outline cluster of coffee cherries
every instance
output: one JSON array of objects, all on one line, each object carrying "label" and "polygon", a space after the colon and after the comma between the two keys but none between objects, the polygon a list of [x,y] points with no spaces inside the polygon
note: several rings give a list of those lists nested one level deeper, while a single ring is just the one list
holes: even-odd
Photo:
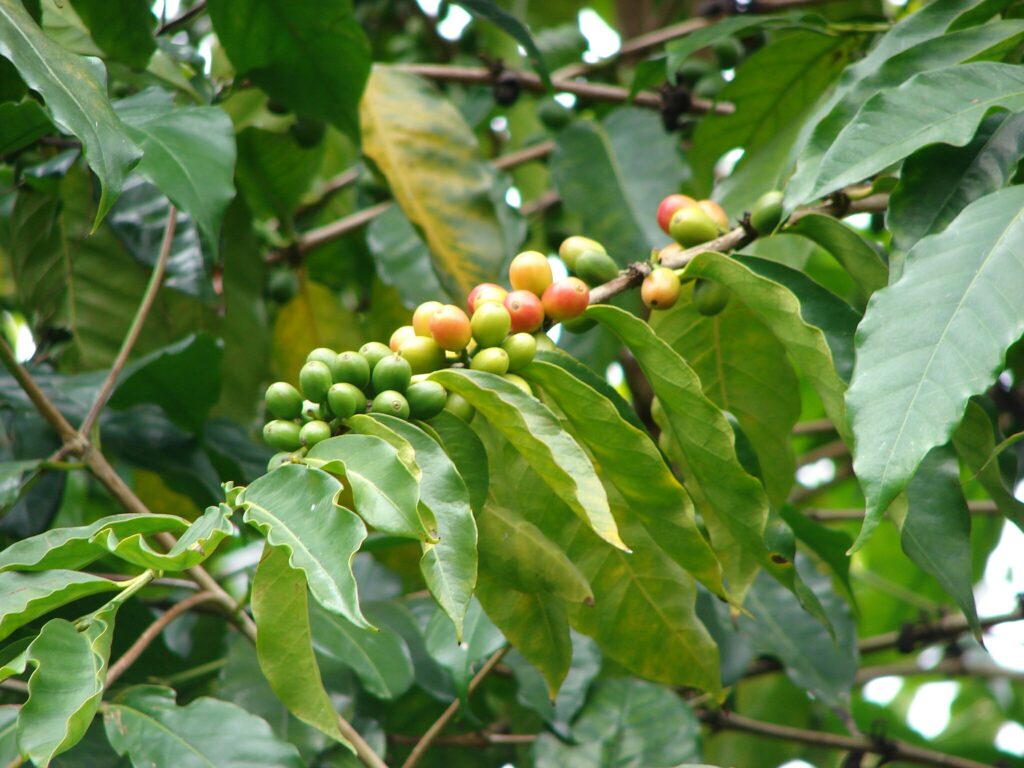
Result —
[{"label": "cluster of coffee cherries", "polygon": [[[410,419],[430,419],[446,409],[468,422],[475,413],[468,401],[427,377],[434,371],[456,365],[502,376],[530,395],[530,384],[515,373],[531,362],[539,346],[552,346],[544,330],[552,324],[578,319],[589,303],[589,287],[577,276],[555,281],[547,257],[536,251],[527,251],[515,256],[508,270],[512,291],[494,283],[483,283],[472,289],[467,298],[468,312],[454,305],[429,300],[415,308],[410,325],[400,326],[391,336],[388,345],[373,340],[356,351],[341,352],[321,347],[310,352],[299,373],[299,388],[283,381],[270,384],[264,399],[270,419],[263,429],[264,442],[276,450],[289,453],[312,446],[346,430],[345,420],[366,411]],[[614,262],[597,246],[616,274]]]}]

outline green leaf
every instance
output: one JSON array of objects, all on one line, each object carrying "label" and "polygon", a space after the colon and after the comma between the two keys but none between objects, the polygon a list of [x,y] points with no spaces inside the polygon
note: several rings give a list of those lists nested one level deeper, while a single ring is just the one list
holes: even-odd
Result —
[{"label": "green leaf", "polygon": [[1016,65],[988,62],[977,62],[919,73],[898,88],[880,92],[864,103],[853,119],[839,134],[822,159],[819,171],[808,198],[813,199],[852,183],[869,177],[927,145],[939,143],[963,146],[969,143],[986,113],[995,107],[1017,112],[1024,108],[1024,75]]},{"label": "green leaf", "polygon": [[432,433],[456,466],[468,489],[472,509],[477,512],[481,510],[487,497],[489,472],[487,455],[479,439],[470,427],[458,417],[446,411],[442,411],[425,425]]},{"label": "green leaf", "polygon": [[495,170],[481,158],[476,138],[454,106],[439,95],[434,87],[419,77],[383,66],[376,66],[371,75],[361,107],[364,152],[384,174],[400,208],[422,234],[432,256],[434,269],[444,289],[452,296],[465,296],[476,283],[493,280],[519,243],[507,247],[498,209],[506,206],[503,200],[495,200],[492,193],[498,180]]},{"label": "green leaf", "polygon": [[300,146],[291,133],[281,133],[250,127],[240,132],[237,137],[238,162],[237,167],[238,183],[246,199],[257,215],[263,218],[277,217],[282,222],[289,222],[304,195],[308,193],[324,160],[325,141],[308,148]]},{"label": "green leaf", "polygon": [[899,183],[891,194],[886,221],[899,250],[908,250],[923,237],[943,230],[967,204],[1007,185],[1024,153],[1024,117],[1003,112],[992,115],[985,119],[969,144],[961,148],[942,145],[927,147],[908,157],[901,170]]},{"label": "green leaf", "polygon": [[313,604],[310,614],[314,648],[318,656],[341,664],[353,671],[366,691],[377,698],[390,700],[398,698],[410,688],[414,680],[414,673],[408,650],[398,634],[386,627],[374,632],[359,628]]},{"label": "green leaf", "polygon": [[351,511],[336,504],[335,499],[342,489],[341,483],[325,472],[293,464],[283,466],[255,481],[243,491],[237,503],[245,507],[244,520],[262,532],[271,545],[282,547],[290,551],[290,566],[304,572],[310,590],[316,600],[329,610],[343,616],[358,626],[366,628],[370,626],[360,611],[352,562],[367,533],[362,520]]},{"label": "green leaf", "polygon": [[929,451],[907,488],[905,502],[898,501],[891,506],[893,517],[900,531],[900,540],[903,550],[913,562],[936,579],[942,587],[959,605],[977,638],[982,637],[973,592],[974,582],[970,541],[971,519],[960,482],[959,464],[955,450],[948,444]]},{"label": "green leaf", "polygon": [[207,6],[217,37],[240,78],[249,78],[272,98],[302,115],[331,122],[354,139],[359,137],[358,106],[370,69],[371,55],[369,42],[354,14],[352,0],[211,0]]},{"label": "green leaf", "polygon": [[923,239],[908,253],[903,275],[895,284],[875,294],[857,334],[857,363],[847,400],[856,441],[853,466],[866,498],[866,518],[853,550],[862,546],[893,499],[904,489],[929,450],[948,441],[963,416],[969,397],[985,391],[1001,369],[1005,349],[1024,332],[1024,320],[1016,308],[1017,289],[1024,290],[1024,260],[1020,254],[1024,235],[1024,187],[1012,187],[972,202],[943,232]]},{"label": "green leaf", "polygon": [[492,0],[454,0],[456,4],[464,8],[476,17],[492,22],[507,34],[515,39],[525,50],[532,64],[537,70],[548,90],[552,87],[548,70],[541,53],[533,39],[527,26],[516,17],[502,9]]},{"label": "green leaf", "polygon": [[93,227],[98,225],[120,193],[126,175],[142,155],[111,106],[106,94],[106,74],[101,62],[73,55],[46,36],[25,10],[20,0],[0,0],[0,55],[12,62],[28,86],[42,96],[49,114],[56,125],[78,137],[82,142],[86,159],[101,181],[101,195]]},{"label": "green leaf", "polygon": [[145,151],[137,170],[163,191],[176,205],[194,218],[215,254],[217,250],[221,221],[235,193],[233,181],[236,154],[233,125],[227,114],[218,107],[175,106],[170,92],[152,88],[115,103],[116,112],[128,128],[129,134]]},{"label": "green leaf", "polygon": [[275,694],[296,717],[345,745],[350,746],[339,730],[337,714],[323,685],[313,649],[306,581],[303,573],[290,567],[287,549],[267,545],[253,577],[251,602],[257,629],[256,650],[260,668]]},{"label": "green leaf", "polygon": [[28,682],[29,697],[22,708],[17,727],[19,750],[37,765],[46,766],[57,755],[73,747],[85,734],[99,708],[104,687],[117,604],[103,609],[90,617],[86,628],[79,632],[72,623],[62,619],[54,619],[46,624],[27,650],[28,663],[35,667]]},{"label": "green leaf", "polygon": [[475,671],[476,665],[505,645],[505,637],[483,611],[478,601],[473,600],[466,615],[462,643],[456,640],[453,626],[443,612],[437,611],[431,616],[424,633],[427,651],[440,665],[451,673],[459,698],[465,698],[468,685]]},{"label": "green leaf", "polygon": [[431,377],[465,398],[487,419],[488,423],[503,434],[527,460],[537,473],[567,505],[603,539],[617,548],[625,549],[608,506],[607,496],[590,460],[574,439],[564,431],[551,411],[510,382],[492,374],[466,370],[446,370],[434,373]]},{"label": "green leaf", "polygon": [[834,257],[839,264],[852,276],[864,301],[858,306],[862,306],[874,292],[888,284],[889,280],[888,268],[870,242],[848,225],[832,217],[813,213],[801,217],[794,225],[787,227],[786,232],[802,236],[814,242]]},{"label": "green leaf", "polygon": [[298,373],[304,363],[309,350],[319,346],[339,350],[357,349],[364,341],[362,334],[359,330],[357,318],[343,306],[336,294],[325,286],[300,276],[300,291],[286,304],[277,311],[273,329],[273,368],[278,378],[298,385]]},{"label": "green leaf", "polygon": [[156,403],[161,407],[170,420],[187,430],[196,433],[200,431],[220,393],[220,374],[223,344],[211,334],[201,333],[189,337],[134,361],[126,367],[109,401],[110,406],[117,409],[126,409],[144,403]]},{"label": "green leaf", "polygon": [[28,647],[35,638],[31,636],[21,638],[5,646],[0,653],[0,680],[6,680],[13,676],[23,674],[28,664],[28,656],[27,651]]},{"label": "green leaf", "polygon": [[346,478],[353,498],[355,511],[372,526],[380,531],[399,536],[427,541],[433,538],[418,514],[419,491],[416,479],[401,459],[398,450],[380,437],[350,433],[340,437],[328,439],[314,446],[308,453],[305,461],[326,471]]},{"label": "green leaf", "polygon": [[141,533],[134,533],[127,536],[119,535],[117,531],[108,528],[93,538],[103,544],[110,552],[119,558],[143,568],[165,571],[182,571],[197,566],[211,556],[222,540],[235,532],[231,520],[232,508],[225,504],[211,506],[189,526],[173,547],[166,551],[152,549]]},{"label": "green leaf", "polygon": [[412,307],[429,300],[451,301],[451,297],[443,287],[432,265],[430,251],[400,207],[394,206],[372,220],[367,230],[367,244],[374,258],[380,278],[398,291],[406,305]]},{"label": "green leaf", "polygon": [[25,574],[10,572],[0,573],[0,639],[6,638],[15,630],[36,618],[64,605],[87,596],[120,589],[122,585],[108,579],[68,570],[49,570],[44,572]]},{"label": "green leaf", "polygon": [[21,707],[18,705],[11,704],[0,706],[0,760],[5,760],[9,763],[16,759],[20,759],[20,753],[17,746],[16,735],[17,722]]},{"label": "green leaf", "polygon": [[751,309],[733,299],[721,313],[708,318],[695,309],[693,302],[683,299],[671,310],[651,316],[651,325],[655,332],[689,363],[700,380],[705,395],[716,405],[736,418],[754,450],[769,500],[775,505],[783,503],[792,486],[796,463],[792,446],[791,431],[800,414],[800,396],[797,378],[787,358],[785,348]]},{"label": "green leaf", "polygon": [[35,536],[15,542],[0,553],[0,571],[39,571],[55,569],[77,569],[85,567],[106,553],[105,547],[94,540],[108,531],[113,531],[119,539],[136,534],[150,534],[165,531],[178,534],[187,529],[189,522],[181,517],[166,515],[139,515],[126,513],[103,518],[89,525],[68,527],[58,527]]},{"label": "green leaf", "polygon": [[727,16],[703,27],[692,31],[684,36],[665,45],[667,55],[666,74],[670,82],[675,83],[678,68],[697,51],[711,46],[727,38],[757,29],[783,27],[793,24],[801,24],[798,16],[780,16],[749,14]]},{"label": "green leaf", "polygon": [[559,366],[538,360],[522,372],[530,382],[539,386],[566,416],[579,438],[595,458],[601,475],[615,486],[629,507],[630,511],[675,562],[689,571],[713,592],[721,596],[726,594],[722,581],[721,565],[697,526],[690,497],[671,473],[657,447],[646,433],[620,418],[613,403]]},{"label": "green leaf", "polygon": [[828,565],[845,588],[848,595],[853,599],[854,595],[850,579],[850,558],[846,553],[852,543],[852,537],[844,532],[814,521],[790,505],[786,504],[780,507],[779,514],[782,519],[792,530],[796,538]]},{"label": "green leaf", "polygon": [[953,445],[968,469],[974,474],[1004,515],[1020,527],[1024,527],[1024,503],[1016,498],[1013,491],[1016,478],[1016,459],[1002,454],[997,455],[997,439],[1002,444],[1000,432],[982,406],[971,400],[967,406],[963,420],[953,435]]},{"label": "green leaf", "polygon": [[550,350],[538,350],[535,356],[535,360],[560,367],[610,401],[621,418],[641,431],[645,429],[643,424],[632,407],[615,388],[611,386],[605,378],[598,374],[571,354],[557,348]]},{"label": "green leaf", "polygon": [[294,746],[277,738],[265,721],[232,704],[207,697],[199,697],[183,707],[176,704],[173,690],[156,686],[138,686],[127,690],[104,708],[104,723],[110,744],[118,754],[130,756],[133,765],[144,765],[153,768],[304,768],[305,764]]},{"label": "green leaf", "polygon": [[753,577],[756,561],[769,562],[769,556],[762,537],[768,511],[768,501],[759,482],[745,472],[737,459],[732,429],[722,412],[703,394],[701,383],[693,369],[644,322],[615,307],[598,305],[590,308],[586,314],[607,327],[630,349],[647,378],[665,413],[667,430],[680,450],[687,487],[710,530],[712,541],[723,564],[730,593],[739,601]]},{"label": "green leaf", "polygon": [[[710,278],[728,287],[738,299],[751,309],[785,347],[817,392],[828,415],[842,437],[848,435],[843,397],[847,386],[837,368],[844,359],[852,362],[852,352],[847,359],[837,354],[844,345],[848,348],[850,335],[858,318],[851,308],[806,278],[783,282],[784,277],[797,278],[796,272],[757,258],[730,259],[720,254],[706,253],[697,256],[686,266],[686,276]],[[806,301],[802,292],[799,299],[788,286],[814,287],[813,302]]]},{"label": "green leaf", "polygon": [[477,530],[466,485],[452,461],[432,438],[419,428],[403,420],[386,416],[377,418],[411,444],[415,452],[415,462],[423,472],[420,481],[420,501],[430,509],[437,526],[437,543],[423,542],[420,568],[429,590],[454,623],[457,637],[461,638],[463,621],[474,589],[477,573]]},{"label": "green leaf", "polygon": [[666,239],[653,214],[662,198],[678,189],[689,174],[672,141],[657,116],[647,111],[631,108],[620,108],[610,114],[602,124],[589,121],[577,121],[560,133],[549,161],[549,168],[565,209],[581,218],[583,233],[602,242],[621,267],[632,261],[647,258],[651,249],[663,246]]},{"label": "green leaf", "polygon": [[581,768],[600,765],[604,768],[628,768],[632,766],[677,766],[700,758],[701,726],[692,710],[676,693],[666,687],[635,679],[603,680],[596,684],[589,700],[573,725],[572,736],[577,745],[568,745],[549,734],[542,735],[533,746],[533,764],[538,768]]},{"label": "green leaf", "polygon": [[39,103],[30,98],[19,102],[10,102],[0,103],[0,156],[7,156],[33,143],[52,129],[50,120]]},{"label": "green leaf", "polygon": [[144,0],[71,0],[74,9],[89,29],[91,37],[102,50],[112,58],[138,70],[144,70],[156,48],[154,34],[156,22],[149,3]]},{"label": "green leaf", "polygon": [[564,604],[557,598],[543,592],[526,593],[509,587],[503,580],[490,578],[485,570],[477,586],[477,596],[487,614],[508,640],[544,677],[549,698],[555,697],[570,668],[572,649],[569,622]]}]

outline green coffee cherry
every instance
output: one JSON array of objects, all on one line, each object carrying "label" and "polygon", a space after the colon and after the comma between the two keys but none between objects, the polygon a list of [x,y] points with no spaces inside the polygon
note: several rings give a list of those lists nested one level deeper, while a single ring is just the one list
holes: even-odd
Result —
[{"label": "green coffee cherry", "polygon": [[301,412],[303,398],[296,388],[285,382],[277,382],[270,385],[266,391],[265,398],[267,409],[276,419],[293,419],[298,418]]},{"label": "green coffee cherry", "polygon": [[504,341],[502,347],[509,357],[508,370],[514,372],[528,365],[533,359],[537,350],[537,341],[533,335],[526,333],[518,333],[511,336]]},{"label": "green coffee cherry", "polygon": [[444,408],[447,400],[447,391],[437,382],[428,380],[411,384],[405,392],[405,396],[408,404],[411,417],[418,419],[429,419],[441,412]]},{"label": "green coffee cherry", "polygon": [[602,244],[589,238],[577,235],[564,239],[559,248],[559,255],[570,271],[574,271],[579,257],[583,253],[588,250],[594,250],[600,252],[605,252],[606,250]]},{"label": "green coffee cherry", "polygon": [[751,212],[751,224],[758,233],[762,235],[770,234],[781,222],[783,210],[783,195],[781,191],[774,190],[764,194],[755,202]]},{"label": "green coffee cherry", "polygon": [[385,414],[404,419],[409,419],[410,407],[408,401],[401,393],[391,390],[386,390],[379,393],[373,400],[371,409],[373,413]]},{"label": "green coffee cherry", "polygon": [[380,342],[368,342],[361,347],[359,352],[367,361],[369,369],[372,370],[380,360],[392,354],[392,352],[389,346]]},{"label": "green coffee cherry", "polygon": [[369,384],[370,374],[370,366],[366,358],[357,352],[347,351],[338,355],[333,370],[335,383],[347,382],[363,390]]},{"label": "green coffee cherry", "polygon": [[412,369],[408,360],[396,354],[392,354],[383,358],[374,366],[371,377],[374,391],[379,392],[390,390],[404,392],[410,382],[412,374]]},{"label": "green coffee cherry", "polygon": [[693,294],[693,303],[698,312],[705,316],[714,316],[723,311],[730,299],[730,294],[727,288],[720,284],[713,281],[698,279],[694,285]]},{"label": "green coffee cherry", "polygon": [[446,363],[445,351],[430,337],[416,336],[400,344],[399,355],[408,361],[414,375],[429,373],[444,367]]},{"label": "green coffee cherry", "polygon": [[299,375],[300,390],[306,399],[317,403],[323,402],[329,389],[333,382],[333,378],[330,368],[323,362],[315,360],[306,363],[302,368]]},{"label": "green coffee cherry", "polygon": [[361,390],[349,383],[343,382],[332,386],[328,392],[327,399],[332,414],[339,419],[347,419],[351,417],[359,410],[360,402],[362,403],[362,410],[365,410],[366,399]]},{"label": "green coffee cherry", "polygon": [[528,395],[533,395],[532,389],[528,382],[520,376],[513,373],[507,373],[501,377],[513,384],[523,392]]},{"label": "green coffee cherry", "polygon": [[499,347],[491,347],[482,350],[475,355],[471,362],[471,369],[481,371],[497,374],[506,374],[509,368],[509,357],[505,350]]},{"label": "green coffee cherry", "polygon": [[475,409],[466,399],[454,392],[449,392],[444,409],[450,412],[467,423],[471,422],[475,414]]},{"label": "green coffee cherry", "polygon": [[481,347],[493,347],[501,344],[510,331],[511,325],[511,317],[509,311],[503,305],[489,302],[477,306],[471,320],[472,336]]},{"label": "green coffee cherry", "polygon": [[532,334],[536,341],[538,351],[553,351],[557,349],[556,345],[546,333],[541,331]]},{"label": "green coffee cherry", "polygon": [[338,354],[334,350],[324,347],[314,348],[307,356],[306,362],[317,361],[325,363],[334,377]]},{"label": "green coffee cherry", "polygon": [[294,421],[275,420],[266,424],[263,429],[264,442],[273,449],[280,451],[294,451],[301,447],[300,428]]},{"label": "green coffee cherry", "polygon": [[331,428],[329,424],[322,420],[315,420],[303,425],[300,431],[300,437],[302,444],[307,447],[311,447],[331,437]]},{"label": "green coffee cherry", "polygon": [[619,269],[614,260],[605,252],[594,250],[585,250],[577,259],[574,271],[576,275],[590,286],[595,286],[610,281],[618,275]]},{"label": "green coffee cherry", "polygon": [[745,52],[743,45],[738,39],[730,36],[722,39],[713,45],[713,50],[716,58],[719,64],[722,69],[731,69],[735,68],[742,58]]}]

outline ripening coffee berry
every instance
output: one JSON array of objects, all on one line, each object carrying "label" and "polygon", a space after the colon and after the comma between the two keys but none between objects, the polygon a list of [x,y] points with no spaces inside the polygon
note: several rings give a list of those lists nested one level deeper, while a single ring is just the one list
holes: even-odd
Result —
[{"label": "ripening coffee berry", "polygon": [[335,383],[347,382],[361,389],[368,385],[370,374],[370,366],[366,358],[358,352],[347,351],[338,355],[336,363],[333,369]]},{"label": "ripening coffee berry", "polygon": [[524,393],[531,396],[533,395],[532,389],[528,382],[520,376],[513,373],[507,373],[501,377],[513,384]]},{"label": "ripening coffee berry", "polygon": [[507,354],[509,359],[508,370],[514,372],[528,365],[534,359],[537,349],[537,341],[532,334],[521,332],[510,336],[502,343],[502,347]]},{"label": "ripening coffee berry", "polygon": [[448,411],[462,420],[467,423],[471,422],[475,414],[475,408],[464,398],[460,395],[454,392],[449,392],[447,396],[446,402],[444,410]]},{"label": "ripening coffee berry", "polygon": [[300,429],[299,425],[292,421],[282,420],[275,420],[266,424],[263,429],[264,442],[270,447],[279,451],[294,451],[301,447]]},{"label": "ripening coffee berry", "polygon": [[596,241],[586,237],[576,235],[565,239],[561,244],[559,248],[559,255],[562,260],[570,271],[575,271],[577,261],[580,255],[586,251],[591,250],[602,252],[607,252],[602,244]]},{"label": "ripening coffee berry", "polygon": [[473,338],[480,347],[491,347],[500,345],[510,331],[511,325],[511,317],[509,312],[503,305],[492,303],[485,303],[478,306],[472,317],[471,324]]},{"label": "ripening coffee berry", "polygon": [[706,199],[698,201],[697,205],[708,215],[717,226],[720,232],[724,232],[728,230],[729,226],[728,216],[722,207],[716,201]]},{"label": "ripening coffee berry", "polygon": [[393,353],[388,346],[380,342],[373,341],[365,344],[360,348],[359,352],[366,360],[371,373],[378,361]]},{"label": "ripening coffee berry", "polygon": [[327,401],[332,414],[338,419],[347,419],[353,416],[357,411],[361,396],[364,411],[365,409],[365,395],[353,385],[346,383],[339,383],[333,385],[328,392]]},{"label": "ripening coffee berry", "polygon": [[641,287],[641,297],[644,303],[648,308],[662,310],[672,307],[678,299],[681,291],[680,280],[673,270],[665,267],[659,267],[652,270],[645,278]]},{"label": "ripening coffee berry", "polygon": [[444,305],[441,309],[436,311],[431,318],[429,325],[432,336],[441,348],[450,351],[459,352],[467,346],[472,336],[472,330],[469,318],[461,309],[453,305]]},{"label": "ripening coffee berry", "polygon": [[473,314],[478,306],[489,302],[502,304],[508,293],[506,289],[501,286],[494,283],[483,283],[474,287],[470,292],[467,298],[467,308],[470,315]]},{"label": "ripening coffee berry", "polygon": [[674,242],[665,246],[658,251],[656,262],[663,263],[676,258],[683,252],[683,248],[678,243]]},{"label": "ripening coffee berry", "polygon": [[302,404],[303,398],[296,388],[285,382],[277,382],[272,384],[266,389],[265,400],[267,409],[271,415],[278,419],[293,419],[298,418],[302,410]]},{"label": "ripening coffee berry", "polygon": [[553,280],[551,268],[546,256],[538,251],[526,251],[519,254],[513,259],[509,268],[509,278],[513,289],[529,291],[540,297]]},{"label": "ripening coffee berry", "polygon": [[479,351],[473,358],[471,362],[471,369],[481,371],[497,374],[503,374],[507,373],[509,366],[509,357],[505,350],[499,347],[490,347]]},{"label": "ripening coffee berry", "polygon": [[758,233],[763,235],[771,233],[781,222],[783,210],[783,195],[781,191],[774,190],[764,194],[755,202],[751,212],[751,224]]},{"label": "ripening coffee berry", "polygon": [[526,332],[531,333],[540,329],[543,323],[545,315],[541,299],[529,291],[516,290],[509,293],[505,300],[504,305],[508,311],[511,320],[510,329],[512,333]]},{"label": "ripening coffee berry", "polygon": [[728,303],[730,298],[729,290],[717,282],[698,279],[694,285],[693,294],[693,303],[699,313],[706,316],[713,316],[722,312]]},{"label": "ripening coffee berry", "polygon": [[447,400],[447,393],[443,386],[434,381],[428,380],[411,384],[406,391],[405,396],[409,406],[410,416],[417,419],[429,419],[441,412],[444,408]]},{"label": "ripening coffee berry", "polygon": [[390,337],[388,345],[391,351],[397,353],[404,341],[417,337],[414,328],[410,324],[405,326],[401,326],[394,331]]},{"label": "ripening coffee berry", "polygon": [[615,261],[606,253],[599,251],[589,250],[582,253],[577,260],[574,271],[578,277],[590,286],[596,286],[614,279],[619,273],[619,268]]},{"label": "ripening coffee berry", "polygon": [[658,206],[656,217],[660,227],[666,234],[670,234],[670,223],[672,218],[676,212],[686,207],[692,206],[696,204],[696,200],[688,195],[678,194],[671,194],[664,198]]},{"label": "ripening coffee berry", "polygon": [[432,337],[415,336],[403,342],[398,352],[400,356],[408,361],[414,375],[428,373],[441,368],[445,366],[446,360],[444,351]]},{"label": "ripening coffee berry", "polygon": [[412,370],[409,361],[396,353],[382,359],[374,368],[371,378],[374,391],[381,392],[388,390],[404,392],[411,380]]},{"label": "ripening coffee berry", "polygon": [[673,215],[669,226],[671,235],[678,243],[688,248],[711,240],[718,236],[719,232],[716,224],[700,206],[693,205],[680,209]]},{"label": "ripening coffee berry", "polygon": [[311,447],[331,437],[331,428],[329,424],[321,420],[317,420],[306,423],[300,430],[300,437],[302,444],[307,447]]},{"label": "ripening coffee berry", "polygon": [[330,369],[325,363],[315,360],[306,363],[301,369],[299,376],[300,390],[305,398],[316,403],[320,403],[326,398],[326,394],[333,382],[333,377]]},{"label": "ripening coffee berry", "polygon": [[386,390],[379,393],[373,400],[371,409],[373,413],[390,415],[403,419],[409,419],[410,409],[409,404],[405,397],[399,392],[391,390]]},{"label": "ripening coffee berry", "polygon": [[552,284],[545,292],[542,298],[542,304],[545,315],[555,322],[559,322],[577,317],[587,308],[589,301],[589,289],[583,281],[574,277],[569,277]]},{"label": "ripening coffee berry", "polygon": [[443,307],[442,303],[438,301],[428,301],[419,305],[414,312],[412,322],[413,327],[417,335],[425,337],[430,337],[429,322],[434,313]]}]

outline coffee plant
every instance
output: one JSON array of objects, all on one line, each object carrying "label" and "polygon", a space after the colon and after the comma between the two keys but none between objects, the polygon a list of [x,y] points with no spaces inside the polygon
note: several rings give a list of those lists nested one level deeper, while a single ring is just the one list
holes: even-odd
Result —
[{"label": "coffee plant", "polygon": [[597,0],[593,2],[477,0],[0,0],[0,753],[0,768],[296,768],[516,766],[547,768],[1014,766],[1024,757],[1024,649],[1021,583],[1024,285],[1024,7],[1013,0]]}]

